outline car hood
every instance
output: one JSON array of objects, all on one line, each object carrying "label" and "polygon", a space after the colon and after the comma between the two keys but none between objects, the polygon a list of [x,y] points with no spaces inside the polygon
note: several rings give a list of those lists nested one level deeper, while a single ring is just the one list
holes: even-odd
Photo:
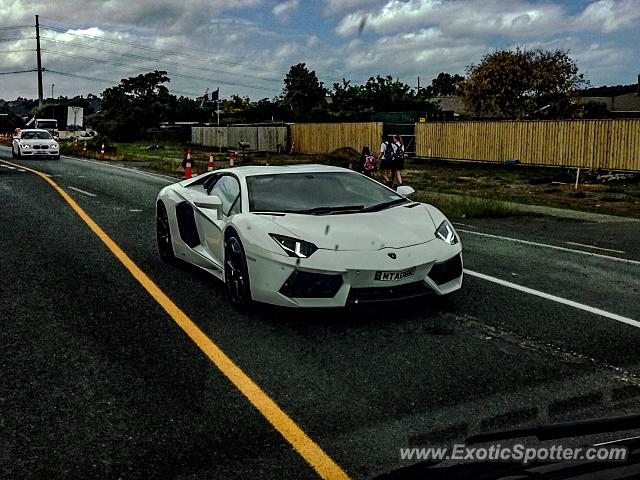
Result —
[{"label": "car hood", "polygon": [[427,242],[435,238],[435,225],[428,211],[423,204],[406,204],[375,212],[323,215],[287,214],[283,216],[264,216],[269,220],[290,233],[293,237],[314,243],[318,248],[346,250],[378,250],[382,248],[400,248]]}]

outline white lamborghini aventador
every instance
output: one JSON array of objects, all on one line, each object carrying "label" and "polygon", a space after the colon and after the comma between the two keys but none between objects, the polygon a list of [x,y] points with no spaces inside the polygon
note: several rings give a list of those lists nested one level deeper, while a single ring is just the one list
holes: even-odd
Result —
[{"label": "white lamborghini aventador", "polygon": [[444,214],[432,205],[415,202],[407,198],[414,189],[402,185],[397,192],[359,173],[341,168],[320,165],[274,166],[254,166],[219,170],[165,187],[157,197],[157,239],[161,258],[167,262],[178,258],[203,268],[225,282],[230,301],[236,306],[243,306],[253,301],[292,307],[340,307],[351,304],[409,298],[429,293],[445,295],[461,288],[463,271],[460,238]]}]

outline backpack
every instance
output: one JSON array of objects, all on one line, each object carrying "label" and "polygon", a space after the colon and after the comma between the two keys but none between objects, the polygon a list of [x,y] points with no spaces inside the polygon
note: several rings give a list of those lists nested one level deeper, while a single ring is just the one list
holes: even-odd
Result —
[{"label": "backpack", "polygon": [[385,162],[392,163],[395,157],[394,146],[391,142],[385,142],[386,147],[383,156],[383,160],[384,158]]},{"label": "backpack", "polygon": [[363,167],[365,171],[370,171],[368,172],[375,170],[376,166],[376,158],[372,155],[367,155],[365,158]]},{"label": "backpack", "polygon": [[404,151],[401,145],[395,144],[397,145],[397,149],[395,153],[395,157],[396,161],[401,162],[404,158]]}]

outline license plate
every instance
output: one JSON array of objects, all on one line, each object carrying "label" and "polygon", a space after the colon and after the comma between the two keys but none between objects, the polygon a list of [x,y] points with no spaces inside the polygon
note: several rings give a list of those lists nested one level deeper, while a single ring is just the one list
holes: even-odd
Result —
[{"label": "license plate", "polygon": [[413,267],[407,270],[399,271],[378,271],[375,273],[374,280],[381,281],[399,281],[412,276],[415,274],[416,269],[417,268]]}]

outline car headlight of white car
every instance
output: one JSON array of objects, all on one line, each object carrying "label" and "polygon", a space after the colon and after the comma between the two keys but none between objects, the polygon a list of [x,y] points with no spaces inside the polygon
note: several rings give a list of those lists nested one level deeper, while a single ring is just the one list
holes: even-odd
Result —
[{"label": "car headlight of white car", "polygon": [[458,239],[453,228],[447,220],[444,220],[437,229],[435,233],[437,237],[453,246],[458,243]]},{"label": "car headlight of white car", "polygon": [[310,256],[318,249],[315,244],[291,237],[272,233],[269,234],[290,257],[301,258],[306,258]]}]

